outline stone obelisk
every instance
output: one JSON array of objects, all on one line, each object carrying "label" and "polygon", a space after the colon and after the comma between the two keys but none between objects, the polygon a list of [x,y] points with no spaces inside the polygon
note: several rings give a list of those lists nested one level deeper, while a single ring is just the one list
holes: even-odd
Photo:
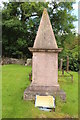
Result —
[{"label": "stone obelisk", "polygon": [[34,99],[36,94],[43,95],[52,95],[56,96],[58,94],[56,93],[61,93],[60,90],[60,88],[58,82],[58,52],[61,52],[62,48],[58,48],[56,41],[51,24],[49,18],[46,7],[43,12],[43,13],[38,30],[37,35],[35,39],[33,48],[29,48],[29,49],[32,53],[33,54],[32,61],[32,82],[30,86],[25,90],[24,94],[24,98],[25,100],[29,100]]}]

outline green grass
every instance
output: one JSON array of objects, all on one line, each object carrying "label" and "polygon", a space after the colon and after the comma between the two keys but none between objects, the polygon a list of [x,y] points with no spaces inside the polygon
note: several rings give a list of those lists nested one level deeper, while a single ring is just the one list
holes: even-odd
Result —
[{"label": "green grass", "polygon": [[[23,94],[26,87],[30,85],[29,77],[28,76],[31,71],[31,67],[27,67],[19,65],[4,65],[2,68],[2,117],[5,118],[55,118],[72,117],[78,117],[78,73],[76,72],[69,72],[74,75],[73,76],[74,82],[72,83],[70,78],[69,77],[67,78],[63,77],[59,78],[59,82],[60,86],[66,93],[66,101],[65,103],[61,101],[61,99],[57,97],[56,100],[56,111],[54,112],[47,112],[38,110],[38,108],[35,108],[34,103],[34,101],[24,101],[23,98]],[[59,74],[61,74],[60,71]]]}]

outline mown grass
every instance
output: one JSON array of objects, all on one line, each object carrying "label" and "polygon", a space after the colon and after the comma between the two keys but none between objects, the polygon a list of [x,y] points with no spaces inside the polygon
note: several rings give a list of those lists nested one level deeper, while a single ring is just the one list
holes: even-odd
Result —
[{"label": "mown grass", "polygon": [[[71,72],[69,73],[73,74],[73,78],[74,82],[72,83],[70,78],[68,77],[63,77],[59,78],[59,82],[61,89],[63,89],[66,93],[66,102],[62,102],[60,98],[58,96],[56,99],[56,108],[55,112],[49,112],[41,111],[37,108],[35,108],[34,103],[34,101],[24,101],[23,98],[23,94],[26,87],[30,85],[29,76],[28,76],[31,71],[31,67],[27,67],[19,65],[4,65],[2,68],[2,117],[5,118],[56,118],[73,117],[78,117],[78,73],[76,72]],[[59,74],[61,74],[60,71]]]}]

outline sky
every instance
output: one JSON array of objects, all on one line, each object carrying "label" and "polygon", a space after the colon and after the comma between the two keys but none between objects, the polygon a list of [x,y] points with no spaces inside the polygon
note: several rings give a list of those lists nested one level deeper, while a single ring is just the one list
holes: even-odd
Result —
[{"label": "sky", "polygon": [[[74,5],[73,3],[73,9],[74,9],[72,13],[73,14],[77,17],[78,20],[78,3],[77,1]],[[74,23],[75,29],[78,34],[78,21],[77,21],[75,22]]]},{"label": "sky", "polygon": [[[80,0],[76,0],[76,1],[73,5],[73,9],[74,9],[71,14],[75,15],[77,18],[78,20],[78,3]],[[78,21],[72,23],[74,24],[76,33],[78,33]],[[0,6],[2,6],[2,1],[7,2],[9,0],[0,0]]]}]

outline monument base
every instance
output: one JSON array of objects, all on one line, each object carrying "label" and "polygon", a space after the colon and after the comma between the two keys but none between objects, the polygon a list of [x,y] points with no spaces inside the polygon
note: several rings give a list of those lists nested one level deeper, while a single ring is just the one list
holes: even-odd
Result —
[{"label": "monument base", "polygon": [[35,96],[38,95],[51,95],[55,97],[57,96],[61,96],[60,97],[64,102],[66,98],[66,95],[64,91],[60,90],[59,86],[29,86],[24,92],[24,100],[35,100]]}]

